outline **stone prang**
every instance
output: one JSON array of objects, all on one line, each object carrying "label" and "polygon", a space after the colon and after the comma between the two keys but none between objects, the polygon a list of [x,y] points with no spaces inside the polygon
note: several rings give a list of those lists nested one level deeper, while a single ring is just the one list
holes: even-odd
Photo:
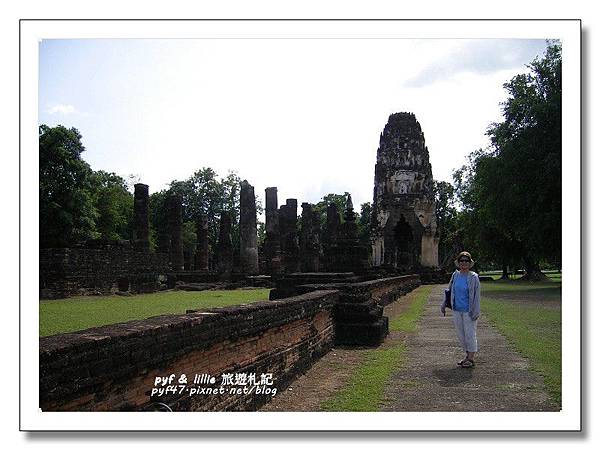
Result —
[{"label": "stone prang", "polygon": [[424,268],[436,268],[438,264],[438,252],[439,236],[437,232],[436,209],[431,165],[429,161],[429,153],[420,124],[412,113],[401,113],[391,114],[381,135],[375,168],[375,178],[372,225],[372,260],[374,266],[388,265],[403,270],[412,270]]}]

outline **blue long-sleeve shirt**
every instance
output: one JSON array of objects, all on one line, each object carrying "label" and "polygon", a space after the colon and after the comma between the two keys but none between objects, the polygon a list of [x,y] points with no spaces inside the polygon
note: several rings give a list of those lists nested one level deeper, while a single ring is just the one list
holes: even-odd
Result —
[{"label": "blue long-sleeve shirt", "polygon": [[[467,277],[469,296],[469,306],[468,310],[470,318],[474,320],[478,319],[480,314],[480,281],[477,273],[469,271]],[[451,303],[453,310],[454,308],[455,301],[454,294],[454,290],[452,286],[456,276],[461,272],[456,270],[452,275],[448,288],[450,289]],[[444,306],[445,300],[444,298],[441,304],[442,309]]]},{"label": "blue long-sleeve shirt", "polygon": [[463,312],[469,311],[469,294],[468,277],[468,273],[464,274],[460,273],[454,277],[454,281],[452,286],[453,290],[454,298],[453,310]]}]

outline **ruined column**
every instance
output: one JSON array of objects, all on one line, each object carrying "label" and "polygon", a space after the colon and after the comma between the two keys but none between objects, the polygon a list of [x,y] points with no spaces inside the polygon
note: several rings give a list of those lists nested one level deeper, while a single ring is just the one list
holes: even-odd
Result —
[{"label": "ruined column", "polygon": [[180,195],[171,195],[168,199],[168,219],[170,239],[170,261],[172,270],[177,271],[182,271],[184,268],[183,243],[182,234],[182,201]]},{"label": "ruined column", "polygon": [[281,244],[284,269],[285,273],[290,273],[299,271],[299,258],[298,260],[299,251],[297,229],[297,199],[287,199],[286,204],[281,206],[279,212],[281,239]]},{"label": "ruined column", "polygon": [[348,195],[346,202],[344,213],[344,222],[341,227],[341,236],[343,239],[350,240],[358,242],[358,231],[356,221],[356,217],[354,212],[353,203],[350,195]]},{"label": "ruined column", "polygon": [[149,230],[148,207],[149,193],[148,185],[138,183],[134,185],[134,219],[133,242],[134,248],[141,251],[149,251]]},{"label": "ruined column", "polygon": [[327,216],[326,227],[323,239],[323,248],[326,270],[333,271],[335,266],[334,261],[334,253],[336,250],[336,246],[338,239],[339,231],[341,223],[340,215],[336,203],[330,203],[327,208]]},{"label": "ruined column", "polygon": [[344,213],[344,222],[339,225],[337,234],[336,243],[331,245],[329,253],[329,263],[328,270],[332,271],[351,272],[360,272],[367,268],[368,264],[368,251],[367,247],[361,244],[358,237],[358,228],[351,197],[349,194],[346,201]]},{"label": "ruined column", "polygon": [[184,269],[185,271],[189,271],[193,270],[193,264],[192,266],[193,257],[192,253],[189,251],[184,249],[183,255],[184,259]]},{"label": "ruined column", "polygon": [[337,241],[338,237],[339,229],[341,221],[338,209],[336,203],[330,203],[327,208],[326,213],[327,213],[326,232],[326,239],[328,244],[333,244]]},{"label": "ruined column", "polygon": [[157,241],[158,239],[157,246],[157,252],[160,253],[168,254],[170,251],[170,234],[168,233],[160,233],[158,236]]},{"label": "ruined column", "polygon": [[280,230],[278,209],[277,187],[269,187],[265,189],[266,202],[265,203],[265,229],[266,233],[264,246],[267,272],[272,275],[281,273],[282,269],[280,237]]},{"label": "ruined column", "polygon": [[208,265],[209,259],[208,229],[207,216],[201,215],[196,223],[197,245],[195,260],[195,270],[200,271],[207,271],[209,267]]},{"label": "ruined column", "polygon": [[254,188],[245,180],[241,182],[240,197],[240,264],[242,272],[248,274],[258,274],[259,270],[258,259],[257,228],[257,220]]},{"label": "ruined column", "polygon": [[217,246],[217,269],[220,274],[224,275],[228,275],[231,273],[233,266],[233,248],[231,232],[231,217],[230,212],[222,211],[220,221],[219,238]]},{"label": "ruined column", "polygon": [[302,204],[301,228],[300,239],[300,267],[302,272],[315,272],[319,271],[319,265],[320,247],[318,237],[318,222],[315,221],[315,215],[312,209],[312,205],[306,202]]}]

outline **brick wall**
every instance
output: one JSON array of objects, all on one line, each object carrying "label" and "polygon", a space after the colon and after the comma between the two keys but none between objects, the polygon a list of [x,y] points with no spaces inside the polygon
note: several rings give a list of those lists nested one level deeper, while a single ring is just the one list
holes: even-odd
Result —
[{"label": "brick wall", "polygon": [[277,301],[259,302],[247,305],[163,316],[40,338],[40,407],[45,411],[96,411],[149,410],[159,402],[167,405],[174,411],[253,411],[271,399],[271,395],[257,393],[233,395],[228,392],[206,395],[192,394],[188,391],[165,396],[151,396],[156,377],[186,374],[191,386],[194,374],[207,374],[216,378],[216,383],[199,386],[220,388],[222,373],[255,374],[273,374],[273,386],[279,392],[316,360],[331,349],[335,338],[333,309],[339,295],[336,290],[313,292]]},{"label": "brick wall", "polygon": [[166,281],[166,275],[169,271],[168,254],[136,251],[129,247],[120,247],[116,246],[98,249],[84,248],[40,249],[40,298],[62,298],[74,295],[97,294],[95,293],[107,294],[116,292],[121,284],[121,290],[136,292],[152,292],[161,288],[161,282]]},{"label": "brick wall", "polygon": [[[301,294],[313,291],[330,289],[339,291],[339,297],[334,309],[334,318],[336,326],[336,345],[347,345],[376,346],[380,345],[388,334],[388,318],[383,315],[383,307],[419,286],[421,282],[419,275],[413,274],[359,282],[312,283],[293,285],[293,278],[288,278],[283,285],[270,292],[270,298],[275,299],[286,293]],[[302,282],[306,279],[298,277],[298,281]]]}]

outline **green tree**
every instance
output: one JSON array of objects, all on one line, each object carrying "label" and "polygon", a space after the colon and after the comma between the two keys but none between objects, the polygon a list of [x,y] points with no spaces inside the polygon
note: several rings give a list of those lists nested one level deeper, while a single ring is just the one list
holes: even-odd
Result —
[{"label": "green tree", "polygon": [[528,278],[535,279],[542,277],[539,266],[543,259],[560,261],[561,249],[561,214],[562,100],[562,64],[560,43],[550,41],[543,58],[536,58],[528,67],[531,72],[518,75],[503,86],[510,95],[503,105],[504,122],[490,125],[487,133],[491,137],[495,167],[490,169],[490,176],[484,179],[488,192],[494,190],[496,197],[493,201],[501,228],[520,246]]},{"label": "green tree", "polygon": [[167,204],[167,199],[169,194],[168,190],[162,190],[149,195],[149,211],[150,233],[150,248],[154,250],[159,250],[161,246],[168,247],[168,243],[162,241],[167,237],[169,232],[168,227]]},{"label": "green tree", "polygon": [[455,189],[462,207],[457,217],[457,238],[463,247],[478,252],[480,261],[501,266],[506,274],[507,265],[525,264],[527,278],[534,280],[544,278],[539,268],[543,260],[560,261],[561,235],[561,51],[559,43],[550,42],[543,58],[536,58],[528,67],[530,72],[516,76],[504,85],[509,97],[502,105],[504,122],[491,124],[487,131],[492,143],[491,149],[474,151],[469,157],[468,163],[454,173]]},{"label": "green tree", "polygon": [[263,221],[257,220],[257,239],[258,247],[261,248],[265,245],[264,244],[266,237],[266,225]]},{"label": "green tree", "polygon": [[133,226],[133,205],[134,201],[133,196],[128,190],[127,182],[120,176],[100,170],[92,173],[91,180],[91,189],[94,205],[97,212],[96,230],[102,238],[114,240],[119,239],[131,239]]},{"label": "green tree", "polygon": [[455,191],[463,207],[455,216],[446,227],[451,234],[450,239],[454,245],[454,255],[463,250],[467,250],[476,255],[480,267],[494,268],[499,267],[506,269],[509,264],[513,265],[521,259],[522,251],[519,242],[515,239],[513,230],[510,223],[505,223],[504,218],[499,212],[499,208],[503,208],[510,203],[510,199],[504,197],[505,191],[497,188],[503,176],[500,160],[492,154],[479,150],[469,155],[469,163],[454,172]]},{"label": "green tree", "polygon": [[458,211],[456,205],[455,194],[455,190],[451,183],[434,180],[433,186],[436,203],[436,219],[439,235],[439,254],[440,266],[450,268],[453,266],[453,259],[461,250],[462,244],[458,238]]},{"label": "green tree", "polygon": [[358,233],[359,239],[362,244],[370,246],[371,242],[371,230],[372,210],[372,206],[370,202],[365,203],[361,204],[360,215],[357,223],[358,225]]},{"label": "green tree", "polygon": [[182,240],[184,252],[187,252],[194,256],[197,245],[196,223],[187,221],[182,223]]},{"label": "green tree", "polygon": [[[184,235],[184,247],[191,252],[196,245],[195,234],[195,224],[203,214],[207,219],[209,246],[214,249],[218,241],[220,217],[223,211],[231,212],[232,218],[232,238],[234,249],[239,247],[240,184],[242,180],[235,172],[230,171],[225,177],[219,178],[218,174],[211,168],[202,168],[187,179],[182,181],[175,180],[170,183],[168,189],[150,195],[151,241],[155,246],[161,235],[168,234],[168,221],[166,205],[167,198],[172,194],[179,194],[182,199],[183,222],[187,227],[187,239]],[[262,206],[260,199],[256,198],[257,215],[262,214]]]},{"label": "green tree", "polygon": [[336,204],[339,215],[342,222],[345,208],[347,197],[350,193],[346,192],[343,194],[337,194],[331,193],[323,196],[321,201],[313,205],[313,212],[319,216],[320,226],[321,230],[324,230],[326,226],[327,216],[327,207],[331,204]]},{"label": "green tree", "polygon": [[52,128],[45,125],[39,125],[39,179],[40,247],[66,247],[74,244],[79,241],[98,236],[95,232],[95,222],[97,215],[94,206],[91,191],[91,168],[81,157],[85,148],[81,142],[81,136],[76,128],[68,129],[61,125]]}]

